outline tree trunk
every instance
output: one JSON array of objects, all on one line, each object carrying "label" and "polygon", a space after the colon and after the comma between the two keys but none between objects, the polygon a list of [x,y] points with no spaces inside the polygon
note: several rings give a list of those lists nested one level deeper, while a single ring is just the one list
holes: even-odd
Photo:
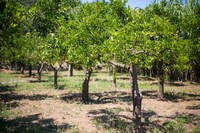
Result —
[{"label": "tree trunk", "polygon": [[188,71],[190,70],[188,70],[186,78],[187,78],[187,81],[191,81],[191,73]]},{"label": "tree trunk", "polygon": [[152,77],[156,77],[157,75],[157,63],[156,61],[153,65],[152,70]]},{"label": "tree trunk", "polygon": [[187,78],[187,73],[184,71],[182,74],[182,81],[184,82],[188,81],[187,80],[186,76]]},{"label": "tree trunk", "polygon": [[144,76],[146,76],[145,68],[141,68],[142,74]]},{"label": "tree trunk", "polygon": [[54,72],[54,88],[57,89],[58,87],[58,81],[57,83],[58,75],[58,68],[56,68],[52,66],[51,66]]},{"label": "tree trunk", "polygon": [[55,69],[54,72],[54,86],[56,90],[58,87],[57,78],[58,80],[58,70]]},{"label": "tree trunk", "polygon": [[21,74],[24,74],[25,66],[25,64],[24,63],[20,63],[20,68],[21,66],[20,70]]},{"label": "tree trunk", "polygon": [[150,67],[149,69],[150,77],[153,77],[152,69]]},{"label": "tree trunk", "polygon": [[43,63],[39,63],[39,66],[37,72],[38,70],[38,82],[41,82],[41,76],[44,63],[43,65]]},{"label": "tree trunk", "polygon": [[173,75],[175,75],[173,70],[172,69],[171,67],[170,69],[167,75],[168,75],[168,81],[172,83],[174,82],[175,78],[175,76]]},{"label": "tree trunk", "polygon": [[115,87],[117,87],[116,80],[116,66],[114,65],[112,65],[113,78],[113,87],[117,88]]},{"label": "tree trunk", "polygon": [[33,66],[29,65],[29,77],[32,77],[32,67]]},{"label": "tree trunk", "polygon": [[146,72],[147,76],[148,77],[152,76],[150,75],[150,71],[149,68],[146,68]]},{"label": "tree trunk", "polygon": [[200,80],[200,66],[196,61],[193,65],[194,79],[193,78],[194,82],[199,82]]},{"label": "tree trunk", "polygon": [[130,79],[131,85],[132,95],[133,111],[133,118],[135,118],[137,127],[141,127],[141,113],[142,99],[142,95],[139,91],[137,79],[137,74],[136,65],[135,65],[131,63],[130,66]]},{"label": "tree trunk", "polygon": [[89,69],[83,68],[83,70],[85,74],[84,83],[83,81],[82,88],[82,99],[83,103],[87,103],[89,100],[89,85],[90,77],[92,73],[92,69],[91,68]]},{"label": "tree trunk", "polygon": [[13,70],[13,65],[14,67],[16,63],[13,61],[11,62],[10,62],[8,66],[9,70]]},{"label": "tree trunk", "polygon": [[73,67],[74,65],[73,64],[69,64],[68,68],[69,66],[68,73],[68,77],[72,77],[73,75]]},{"label": "tree trunk", "polygon": [[161,99],[165,98],[164,97],[164,76],[163,65],[163,61],[159,61],[158,64],[158,82],[159,90],[158,97]]}]

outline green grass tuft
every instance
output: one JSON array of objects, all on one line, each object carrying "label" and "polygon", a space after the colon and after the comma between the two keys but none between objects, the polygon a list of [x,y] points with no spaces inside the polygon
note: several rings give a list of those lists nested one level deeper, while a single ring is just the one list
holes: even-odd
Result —
[{"label": "green grass tuft", "polygon": [[200,123],[198,123],[194,129],[193,129],[191,133],[200,133]]}]

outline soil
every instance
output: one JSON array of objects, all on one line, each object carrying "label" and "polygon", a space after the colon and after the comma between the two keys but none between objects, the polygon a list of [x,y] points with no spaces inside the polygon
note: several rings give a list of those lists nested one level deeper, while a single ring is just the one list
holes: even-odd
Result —
[{"label": "soil", "polygon": [[[80,102],[81,94],[77,93],[68,93],[64,90],[45,90],[37,89],[32,92],[24,91],[12,91],[0,92],[0,101],[1,105],[5,104],[10,106],[10,110],[15,113],[10,115],[6,118],[0,118],[0,127],[3,131],[18,132],[22,132],[28,128],[34,128],[32,129],[35,133],[39,129],[45,132],[55,132],[59,131],[66,132],[79,132],[83,133],[90,132],[98,132],[96,133],[107,132],[111,128],[113,132],[131,132],[127,125],[131,125],[132,121],[132,110],[131,95],[130,91],[121,89],[116,91],[97,93],[90,93],[91,101],[87,104],[83,104]],[[200,114],[200,94],[188,93],[184,95],[174,97],[170,92],[167,99],[162,100],[156,99],[156,91],[152,90],[141,91],[143,95],[142,106],[142,132],[151,132],[155,128],[163,129],[162,125],[168,121],[175,121],[176,116],[183,115],[193,118],[191,123],[184,124],[187,133],[188,133],[200,122],[199,118]],[[191,88],[199,89],[199,86],[192,85]],[[122,127],[118,126],[121,122]],[[2,126],[3,124],[7,127],[6,128]],[[169,98],[173,96],[173,100]]]},{"label": "soil", "polygon": [[[109,111],[113,109],[117,109],[121,110],[117,113],[112,115],[120,116],[121,115],[123,119],[126,118],[127,123],[132,119],[131,104],[131,100],[130,93],[126,91],[105,92],[101,94],[92,94],[93,100],[88,104],[83,104],[79,101],[80,95],[77,101],[77,94],[66,94],[65,91],[55,90],[42,91],[38,90],[31,94],[22,93],[16,92],[11,92],[1,93],[1,98],[4,94],[4,96],[8,96],[13,97],[11,101],[4,99],[4,102],[11,103],[18,101],[18,105],[12,110],[20,113],[17,118],[20,118],[17,123],[27,123],[25,124],[37,123],[41,124],[41,120],[46,121],[47,125],[52,119],[55,125],[59,126],[67,124],[74,128],[77,132],[104,132],[105,128],[98,127],[98,124],[95,124],[94,119],[109,116]],[[143,123],[147,120],[150,121],[143,127],[147,130],[157,127],[167,121],[172,120],[179,114],[186,114],[196,116],[200,116],[200,100],[190,100],[174,102],[172,101],[162,101],[155,99],[144,97],[142,106],[143,110]],[[190,130],[194,127],[193,124],[188,124],[189,128],[187,128],[186,132],[190,132]],[[37,119],[29,120],[29,118],[37,115]],[[7,120],[17,119],[12,117]]]}]

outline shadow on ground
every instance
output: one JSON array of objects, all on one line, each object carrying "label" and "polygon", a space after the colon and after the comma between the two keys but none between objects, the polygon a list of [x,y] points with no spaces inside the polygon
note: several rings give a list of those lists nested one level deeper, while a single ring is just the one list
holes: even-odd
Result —
[{"label": "shadow on ground", "polygon": [[162,125],[159,124],[160,120],[156,120],[154,121],[150,120],[153,118],[151,117],[157,117],[157,115],[154,111],[148,110],[150,111],[142,111],[142,115],[143,119],[144,119],[142,124],[143,130],[143,131],[148,132],[146,131],[151,131],[152,133],[153,129],[158,128],[160,130],[164,130],[164,127],[163,129]]},{"label": "shadow on ground", "polygon": [[[187,93],[181,92],[165,92],[164,97],[164,99],[162,100],[167,101],[176,102],[183,101],[198,100],[200,100],[200,95],[198,94]],[[144,98],[155,99],[159,98],[158,97],[157,92],[156,90],[144,90],[146,91],[142,91],[142,94]]]},{"label": "shadow on ground", "polygon": [[48,80],[40,80],[42,81],[34,80],[29,80],[30,83],[41,83],[48,82]]},{"label": "shadow on ground", "polygon": [[[15,86],[3,85],[1,85],[0,88],[0,132],[5,133],[17,133],[28,132],[33,133],[31,132],[39,133],[37,132],[48,133],[53,133],[63,131],[65,131],[73,127],[73,126],[68,124],[68,123],[61,125],[57,125],[55,124],[53,119],[43,119],[41,115],[42,114],[37,114],[20,117],[12,118],[7,119],[6,115],[9,115],[9,111],[10,110],[13,108],[19,107],[19,100],[25,100],[23,99],[34,100],[44,100],[47,98],[54,98],[51,96],[47,95],[43,95],[39,94],[31,95],[18,94],[18,93],[14,91]],[[5,114],[4,116],[4,112],[8,114]]]},{"label": "shadow on ground", "polygon": [[186,107],[186,109],[193,110],[200,110],[200,103],[199,105],[189,106]]},{"label": "shadow on ground", "polygon": [[[118,91],[113,91],[109,92],[95,93],[90,93],[90,99],[89,103],[94,104],[99,104],[114,103],[125,102],[129,104],[131,104],[132,98],[131,99],[131,94],[126,92]],[[63,100],[70,103],[76,102],[80,102],[81,100],[81,98],[82,94],[80,93],[67,93],[61,96],[62,101]]]},{"label": "shadow on ground", "polygon": [[3,92],[14,91],[16,89],[13,89],[17,86],[5,85],[4,85],[0,83],[0,93]]},{"label": "shadow on ground", "polygon": [[180,82],[168,82],[170,83],[165,83],[171,86],[177,86],[175,87],[182,86],[186,86],[184,83]]},{"label": "shadow on ground", "polygon": [[33,114],[35,115],[30,115],[23,117],[18,117],[14,119],[10,119],[8,120],[1,118],[0,119],[0,132],[9,133],[14,133],[31,132],[35,132],[50,133],[54,133],[60,131],[65,131],[73,127],[67,123],[62,125],[57,125],[55,124],[53,119],[42,119],[40,115],[42,114]]},{"label": "shadow on ground", "polygon": [[184,93],[177,92],[179,93],[173,92],[166,92],[165,95],[165,99],[173,102],[184,101],[196,100],[200,100],[200,95],[199,94],[187,93],[182,92]]},{"label": "shadow on ground", "polygon": [[37,94],[31,95],[20,94],[14,91],[16,90],[14,88],[17,86],[1,85],[0,86],[0,112],[4,107],[5,109],[5,107],[10,109],[11,108],[15,108],[19,106],[19,100],[26,100],[26,99],[30,100],[34,100],[38,101],[40,100],[44,100],[48,98],[53,98],[53,96],[51,96],[44,94],[46,95],[41,94]]},{"label": "shadow on ground", "polygon": [[155,78],[147,77],[139,76],[138,79],[140,81],[155,81]]},{"label": "shadow on ground", "polygon": [[9,93],[0,94],[0,101],[7,102],[9,102],[15,100],[25,100],[26,99],[31,100],[35,100],[39,101],[40,100],[44,100],[48,98],[53,98],[53,96],[45,95],[47,94],[43,95],[39,94],[29,95],[20,94],[13,92]]},{"label": "shadow on ground", "polygon": [[119,76],[118,78],[117,76],[117,79],[126,80],[130,80],[130,78],[128,77],[123,76]]},{"label": "shadow on ground", "polygon": [[167,116],[160,116],[153,111],[143,111],[142,114],[142,125],[139,129],[134,123],[135,123],[131,116],[129,110],[129,114],[125,115],[123,114],[128,111],[127,110],[120,108],[109,108],[104,109],[92,110],[88,112],[89,117],[91,117],[96,126],[107,130],[111,130],[114,132],[118,132],[127,133],[127,132],[131,133],[140,132],[138,133],[155,132],[156,130],[159,132],[177,132],[184,131],[185,129],[184,124],[191,124],[196,125],[199,121],[199,117],[193,114],[177,114],[174,116],[169,117]]},{"label": "shadow on ground", "polygon": [[[90,93],[90,99],[89,103],[94,104],[99,104],[114,103],[125,102],[129,104],[131,104],[132,100],[132,97],[130,93],[122,91],[109,91],[111,92],[94,93]],[[196,94],[185,93],[175,92],[166,92],[164,96],[163,102],[164,101],[169,101],[174,102],[185,101],[196,100],[200,100],[200,95]],[[70,103],[77,102],[81,102],[81,98],[82,94],[80,93],[66,93],[61,96],[61,99],[65,101]],[[146,91],[142,91],[143,98],[152,99],[158,99],[157,91],[155,90],[144,90]],[[200,107],[195,107],[198,108]]]},{"label": "shadow on ground", "polygon": [[120,132],[133,132],[135,127],[134,123],[133,123],[132,119],[125,115],[120,115],[120,112],[124,110],[120,108],[113,108],[111,109],[106,109],[92,110],[88,112],[88,115],[93,118],[92,119],[96,125],[102,127],[107,130],[113,130]]},{"label": "shadow on ground", "polygon": [[[200,117],[198,115],[186,113],[181,113],[183,114],[176,113],[175,115],[169,116],[161,116],[157,114],[153,111],[143,111],[142,115],[144,119],[142,125],[143,123],[143,131],[147,132],[156,132],[154,131],[166,133],[169,132],[185,132],[186,128],[191,124],[193,125],[197,125],[200,121]],[[152,119],[153,118],[155,119]],[[186,125],[188,126],[185,126]]]}]

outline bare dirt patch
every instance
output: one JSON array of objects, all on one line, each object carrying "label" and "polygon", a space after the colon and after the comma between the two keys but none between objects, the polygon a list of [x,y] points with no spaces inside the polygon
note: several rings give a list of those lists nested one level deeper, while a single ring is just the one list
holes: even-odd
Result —
[{"label": "bare dirt patch", "polygon": [[[107,89],[110,91],[102,91],[101,89],[96,91],[91,91],[90,95],[91,101],[87,104],[81,103],[81,95],[80,91],[76,89],[78,87],[71,85],[81,77],[76,77],[72,80],[65,80],[62,77],[63,83],[70,82],[69,86],[58,91],[50,87],[52,83],[48,80],[39,83],[33,78],[23,78],[27,81],[21,81],[23,77],[11,77],[14,75],[8,75],[7,79],[2,78],[1,82],[6,84],[0,84],[0,132],[57,132],[76,132],[85,133],[90,132],[94,133],[111,132],[134,132],[134,126],[132,118],[132,105],[131,90],[119,88]],[[197,84],[185,83],[181,83],[181,85],[174,85],[166,84],[166,91],[164,100],[157,99],[157,90],[153,86],[146,84],[156,80],[152,79],[141,79],[141,81],[145,85],[142,91],[143,96],[142,109],[142,132],[153,132],[157,129],[162,132],[169,132],[170,129],[177,125],[178,128],[182,126],[184,127],[186,133],[191,132],[200,122],[200,95],[199,90],[200,86]],[[9,80],[17,81],[17,83],[8,83]],[[99,81],[97,80],[92,80],[91,85]],[[178,125],[178,121],[182,123],[182,125]],[[74,87],[72,92],[70,86]],[[176,132],[178,130],[174,129],[172,130]],[[13,72],[7,71],[8,74]],[[102,79],[108,78],[107,76]],[[144,89],[149,88],[151,89]]]},{"label": "bare dirt patch", "polygon": [[[38,90],[33,93],[13,92],[1,93],[1,102],[3,103],[10,104],[14,102],[18,104],[11,108],[12,112],[19,112],[16,116],[5,119],[4,118],[4,122],[7,122],[9,128],[13,128],[13,130],[17,131],[21,131],[28,127],[29,128],[36,127],[33,131],[36,131],[37,127],[46,132],[53,131],[58,129],[64,132],[104,132],[109,129],[113,127],[113,132],[127,132],[131,129],[127,125],[131,125],[132,121],[132,115],[131,96],[128,91],[115,91],[111,92],[95,93],[91,94],[92,99],[90,104],[83,104],[79,101],[80,95],[76,93],[69,94],[64,91],[60,90],[52,90],[44,91]],[[174,102],[169,100],[161,101],[157,100],[159,99],[149,98],[144,96],[143,103],[143,123],[144,131],[151,131],[154,127],[159,127],[165,122],[170,120],[174,120],[177,115],[183,115],[200,116],[199,106],[200,104],[199,100],[194,100],[182,101]],[[192,123],[184,124],[187,128],[186,132],[190,132],[190,130],[194,127]],[[196,123],[200,122],[197,119]]]},{"label": "bare dirt patch", "polygon": [[4,69],[0,69],[0,72],[8,73],[12,73],[13,71],[12,70]]}]

